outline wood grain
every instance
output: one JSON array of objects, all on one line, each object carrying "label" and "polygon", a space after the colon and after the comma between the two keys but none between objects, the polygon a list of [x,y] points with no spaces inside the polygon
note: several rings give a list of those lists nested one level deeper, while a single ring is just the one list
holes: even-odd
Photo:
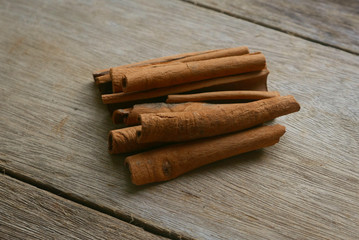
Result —
[{"label": "wood grain", "polygon": [[302,0],[299,2],[295,0],[285,0],[287,1],[277,0],[270,1],[262,0],[225,0],[221,1],[211,0],[189,0],[189,2],[210,8],[221,12],[253,22],[296,35],[325,44],[358,54],[359,50],[359,1],[355,0],[349,0],[344,2],[339,0],[321,0],[317,1],[307,0]]},{"label": "wood grain", "polygon": [[0,177],[0,187],[1,191],[0,200],[0,233],[1,239],[142,239],[167,239],[149,233],[140,228],[124,222],[112,217],[85,207],[62,198],[35,187],[1,174]]},{"label": "wood grain", "polygon": [[[0,166],[51,186],[74,198],[86,200],[168,231],[200,239],[314,239],[355,239],[359,234],[359,164],[357,160],[359,132],[359,87],[358,80],[359,56],[310,42],[248,22],[178,1],[66,1],[17,1],[1,1],[0,20],[2,32],[0,36],[0,155]],[[261,51],[266,55],[269,71],[269,89],[279,91],[282,95],[293,94],[302,107],[300,112],[273,121],[286,126],[287,132],[276,146],[246,154],[216,163],[162,184],[155,184],[144,187],[134,187],[123,165],[123,156],[110,156],[107,152],[107,135],[109,130],[115,128],[106,109],[101,103],[99,92],[94,85],[91,74],[94,70],[177,53],[236,46],[248,45],[252,51]]]}]

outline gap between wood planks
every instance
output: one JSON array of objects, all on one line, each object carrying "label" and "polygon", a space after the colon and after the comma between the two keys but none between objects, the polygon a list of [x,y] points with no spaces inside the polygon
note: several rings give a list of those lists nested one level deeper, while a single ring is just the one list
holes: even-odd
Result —
[{"label": "gap between wood planks", "polygon": [[[175,232],[170,230],[165,229],[147,222],[145,220],[136,218],[130,215],[116,211],[104,206],[101,206],[93,202],[87,200],[81,197],[71,194],[65,192],[56,188],[39,181],[32,178],[5,168],[0,165],[0,172],[3,174],[23,182],[56,195],[63,198],[74,202],[82,205],[89,208],[108,215],[128,223],[144,229],[144,230],[153,234],[172,239],[179,240],[193,240],[193,238]],[[2,158],[0,161],[4,161]]]},{"label": "gap between wood planks", "polygon": [[305,40],[325,46],[333,48],[353,54],[359,57],[359,53],[348,49],[337,46],[308,37],[302,35],[291,31],[285,30],[275,26],[261,22],[251,19],[248,18],[234,13],[211,6],[206,5],[202,3],[198,3],[194,0],[178,0],[180,1],[200,7],[217,12],[233,17],[239,19],[259,25],[267,28],[291,35]]}]

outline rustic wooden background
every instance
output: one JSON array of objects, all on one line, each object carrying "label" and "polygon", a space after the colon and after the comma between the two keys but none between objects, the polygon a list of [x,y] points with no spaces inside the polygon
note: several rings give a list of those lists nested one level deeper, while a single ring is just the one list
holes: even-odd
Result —
[{"label": "rustic wooden background", "polygon": [[[49,238],[66,239],[115,239],[162,239],[357,239],[359,235],[359,29],[359,1],[312,0],[288,1],[243,0],[229,1],[200,0],[190,1],[174,0],[92,1],[0,0],[0,82],[0,169],[0,238],[11,239]],[[140,187],[133,186],[123,166],[123,157],[108,155],[106,141],[108,130],[115,128],[94,84],[90,73],[94,70],[177,53],[238,46],[247,45],[253,51],[261,51],[265,54],[270,72],[268,89],[294,95],[302,107],[302,111],[273,121],[287,126],[287,132],[278,145],[212,164],[168,182]]]}]

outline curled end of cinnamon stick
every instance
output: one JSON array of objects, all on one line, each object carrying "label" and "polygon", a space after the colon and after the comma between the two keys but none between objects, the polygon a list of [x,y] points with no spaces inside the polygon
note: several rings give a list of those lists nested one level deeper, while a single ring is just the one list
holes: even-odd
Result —
[{"label": "curled end of cinnamon stick", "polygon": [[111,74],[103,74],[105,75],[98,76],[93,79],[95,79],[95,83],[98,85],[102,84],[109,83],[112,81],[110,75]]},{"label": "curled end of cinnamon stick", "polygon": [[138,143],[136,137],[136,131],[141,129],[141,126],[133,126],[135,127],[131,127],[113,130],[109,132],[108,139],[108,148],[110,153],[112,154],[116,154],[127,153],[143,151],[143,150],[163,145],[163,143],[154,143],[146,144]]},{"label": "curled end of cinnamon stick", "polygon": [[132,150],[136,150],[136,145],[135,138],[131,138],[131,130],[127,129],[123,129],[113,130],[109,132],[108,139],[108,149],[110,154],[117,154],[131,152]]},{"label": "curled end of cinnamon stick", "polygon": [[286,99],[289,111],[289,112],[285,114],[287,114],[297,112],[301,109],[300,105],[292,95],[287,95],[289,96],[285,96],[281,98]]},{"label": "curled end of cinnamon stick", "polygon": [[108,74],[109,74],[109,69],[101,69],[103,70],[99,70],[92,73],[94,79],[96,82],[96,77],[102,76]]},{"label": "curled end of cinnamon stick", "polygon": [[114,124],[117,124],[126,123],[128,116],[130,113],[131,109],[129,108],[125,109],[118,109],[113,112],[112,116],[112,120]]},{"label": "curled end of cinnamon stick", "polygon": [[113,93],[118,93],[122,91],[123,90],[122,83],[122,79],[126,76],[123,73],[116,68],[111,68],[110,70],[110,74],[109,74],[112,81],[112,87]]},{"label": "curled end of cinnamon stick", "polygon": [[138,130],[142,127],[139,126],[135,126],[137,127],[132,127],[120,129],[113,130],[109,132],[108,139],[108,149],[110,154],[114,154],[127,153],[137,151],[147,147],[144,145],[137,144],[136,137],[136,130]]},{"label": "curled end of cinnamon stick", "polygon": [[158,180],[156,179],[159,174],[161,175],[161,170],[147,166],[145,159],[140,157],[137,159],[130,156],[126,158],[124,163],[126,167],[130,174],[131,182],[135,185],[142,185],[154,182],[158,182]]}]

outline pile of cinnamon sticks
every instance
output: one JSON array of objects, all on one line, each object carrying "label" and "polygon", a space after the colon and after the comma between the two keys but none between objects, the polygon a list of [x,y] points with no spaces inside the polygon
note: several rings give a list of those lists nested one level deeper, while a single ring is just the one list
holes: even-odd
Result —
[{"label": "pile of cinnamon sticks", "polygon": [[103,70],[93,73],[94,79],[102,94],[102,102],[108,105],[112,115],[112,119],[115,124],[124,124],[128,126],[110,131],[108,141],[110,154],[131,153],[136,154],[126,157],[125,163],[131,174],[131,179],[134,184],[138,185],[169,180],[189,171],[209,163],[236,155],[276,144],[285,132],[285,127],[278,124],[271,126],[258,126],[263,123],[283,115],[299,111],[300,107],[293,96],[280,96],[278,92],[268,92],[266,83],[269,72],[266,67],[266,60],[262,53],[250,53],[247,47],[232,48],[189,53],[159,58]]}]

